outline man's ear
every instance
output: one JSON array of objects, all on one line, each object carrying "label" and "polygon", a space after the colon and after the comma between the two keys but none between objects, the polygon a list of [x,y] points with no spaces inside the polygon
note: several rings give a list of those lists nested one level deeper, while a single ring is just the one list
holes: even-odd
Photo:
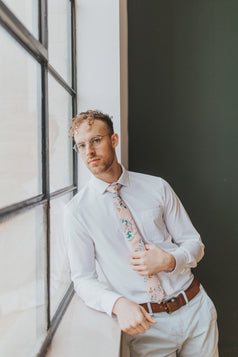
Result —
[{"label": "man's ear", "polygon": [[119,135],[115,133],[111,136],[111,139],[113,148],[116,148],[119,142]]}]

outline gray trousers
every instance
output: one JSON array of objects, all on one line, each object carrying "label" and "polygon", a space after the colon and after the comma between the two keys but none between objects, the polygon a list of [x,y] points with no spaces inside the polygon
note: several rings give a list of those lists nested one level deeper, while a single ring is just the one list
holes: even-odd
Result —
[{"label": "gray trousers", "polygon": [[[126,351],[126,344],[129,348],[130,352],[130,357],[212,357],[218,357],[218,339],[217,316],[216,310],[213,303],[206,293],[202,286],[200,292],[187,304],[171,314],[164,312],[153,314],[153,318],[157,320],[157,324],[150,326],[152,327],[143,334],[133,336],[123,333],[122,338],[123,350]],[[127,353],[123,352],[121,357],[126,357]]]}]

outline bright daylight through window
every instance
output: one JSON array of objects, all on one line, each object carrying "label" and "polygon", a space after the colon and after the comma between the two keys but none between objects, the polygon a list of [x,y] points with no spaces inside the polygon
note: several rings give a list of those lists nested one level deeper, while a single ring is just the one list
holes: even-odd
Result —
[{"label": "bright daylight through window", "polygon": [[0,73],[0,106],[1,110],[0,131],[0,278],[0,356],[19,357],[44,355],[47,334],[53,333],[63,313],[73,294],[63,241],[63,208],[77,191],[77,156],[72,149],[73,143],[68,133],[71,118],[76,114],[75,4],[73,0],[34,0],[30,1],[6,0],[0,2],[0,34],[1,40]]}]

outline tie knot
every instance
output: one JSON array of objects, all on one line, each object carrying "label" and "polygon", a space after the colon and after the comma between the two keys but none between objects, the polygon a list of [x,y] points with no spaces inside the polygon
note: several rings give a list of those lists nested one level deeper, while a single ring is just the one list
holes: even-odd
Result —
[{"label": "tie knot", "polygon": [[107,191],[113,193],[117,193],[118,195],[121,187],[121,184],[117,183],[115,184],[109,185],[106,190]]}]

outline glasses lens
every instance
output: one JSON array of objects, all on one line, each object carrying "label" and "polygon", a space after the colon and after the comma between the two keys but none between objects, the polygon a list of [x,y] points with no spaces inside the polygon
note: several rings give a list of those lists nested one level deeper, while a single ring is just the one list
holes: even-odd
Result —
[{"label": "glasses lens", "polygon": [[96,147],[100,145],[102,138],[102,136],[97,136],[99,137],[94,138],[90,141],[90,145],[93,145],[91,146]]},{"label": "glasses lens", "polygon": [[78,154],[79,150],[77,145],[76,143],[73,147],[73,148]]}]

